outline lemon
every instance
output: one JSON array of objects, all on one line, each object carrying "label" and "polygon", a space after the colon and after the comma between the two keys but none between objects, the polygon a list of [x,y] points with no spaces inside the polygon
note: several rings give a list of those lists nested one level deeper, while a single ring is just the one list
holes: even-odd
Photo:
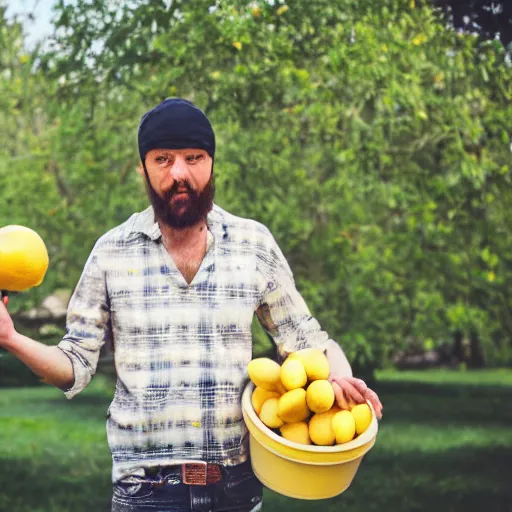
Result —
[{"label": "lemon", "polygon": [[355,422],[356,433],[359,435],[365,431],[369,426],[372,420],[372,413],[370,408],[368,404],[364,403],[364,404],[355,405],[351,410],[351,414],[353,415]]},{"label": "lemon", "polygon": [[336,439],[332,424],[332,419],[336,412],[337,411],[329,411],[322,413],[317,413],[312,416],[309,422],[309,433],[311,441],[317,445],[324,446],[334,445]]},{"label": "lemon", "polygon": [[307,421],[299,421],[301,422],[288,423],[283,425],[280,429],[281,434],[285,439],[302,444],[311,445],[311,440],[309,436],[309,429]]},{"label": "lemon", "polygon": [[314,380],[308,387],[306,391],[306,398],[308,407],[312,412],[319,413],[327,412],[334,405],[335,396],[333,388],[331,384],[328,380]]},{"label": "lemon", "polygon": [[272,428],[278,428],[282,426],[284,422],[278,415],[278,398],[268,398],[263,404],[259,416],[261,420],[267,427]]},{"label": "lemon", "polygon": [[49,265],[49,259],[45,243],[36,232],[26,227],[17,225],[11,225],[0,229],[0,289],[12,291],[23,291],[42,283]]},{"label": "lemon", "polygon": [[292,390],[288,391],[279,398],[278,409],[278,415],[285,423],[292,423],[305,420],[309,417],[310,413],[306,401],[306,390],[302,388],[297,388]]},{"label": "lemon", "polygon": [[287,390],[286,389],[280,380],[274,383],[274,390],[280,395],[284,394]]},{"label": "lemon", "polygon": [[276,362],[268,358],[257,358],[250,361],[247,367],[249,377],[256,387],[260,387],[268,391],[276,391],[276,389],[280,383],[281,366]]},{"label": "lemon", "polygon": [[301,361],[297,359],[288,359],[284,361],[281,367],[281,381],[284,386],[287,390],[291,390],[305,386],[307,382],[307,375],[304,367]]},{"label": "lemon", "polygon": [[259,415],[262,406],[265,401],[270,398],[277,398],[281,395],[278,393],[273,391],[269,391],[259,387],[256,387],[253,392],[251,398],[251,402],[255,412]]},{"label": "lemon", "polygon": [[330,366],[327,357],[320,349],[312,348],[308,348],[297,351],[291,354],[290,355],[287,360],[291,358],[300,360],[304,366],[307,376],[310,381],[319,380],[327,380],[330,372]]},{"label": "lemon", "polygon": [[337,444],[345,443],[353,439],[355,435],[355,421],[353,416],[351,412],[346,410],[342,410],[332,415],[332,427],[334,431],[336,439]]}]

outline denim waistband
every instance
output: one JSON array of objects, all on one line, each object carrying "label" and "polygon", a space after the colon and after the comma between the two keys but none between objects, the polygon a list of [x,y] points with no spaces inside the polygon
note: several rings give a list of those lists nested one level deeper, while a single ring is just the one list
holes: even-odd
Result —
[{"label": "denim waistband", "polygon": [[[183,464],[175,464],[177,465],[153,466],[155,467],[144,468],[144,472],[145,476],[142,478],[137,478],[136,481],[141,482],[158,482],[167,481],[170,483],[181,483],[182,468]],[[248,473],[252,473],[252,469],[250,459],[240,464],[228,466],[220,464],[213,464],[221,470],[222,480],[226,480],[228,481],[234,478],[238,478],[241,474]],[[130,477],[125,480],[127,482],[133,482],[136,480]]]}]

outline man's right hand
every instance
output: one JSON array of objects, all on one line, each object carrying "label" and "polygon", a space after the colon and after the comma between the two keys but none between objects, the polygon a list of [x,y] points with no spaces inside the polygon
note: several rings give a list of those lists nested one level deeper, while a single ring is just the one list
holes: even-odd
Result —
[{"label": "man's right hand", "polygon": [[15,333],[14,325],[12,319],[7,310],[8,297],[3,297],[0,303],[0,347],[6,347],[13,338]]},{"label": "man's right hand", "polygon": [[28,366],[36,375],[40,376],[45,383],[53,385],[63,390],[70,389],[74,382],[74,371],[70,359],[56,346],[47,345],[31,339],[17,332],[14,327],[12,319],[7,310],[8,299],[5,296],[0,302],[0,348],[4,348]]}]

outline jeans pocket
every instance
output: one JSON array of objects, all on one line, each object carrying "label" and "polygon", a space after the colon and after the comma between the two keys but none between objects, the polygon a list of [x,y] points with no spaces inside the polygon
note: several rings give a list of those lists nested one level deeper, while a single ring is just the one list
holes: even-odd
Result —
[{"label": "jeans pocket", "polygon": [[113,492],[116,497],[130,500],[143,499],[148,497],[152,495],[154,490],[153,486],[150,482],[132,483],[120,482],[114,483]]}]

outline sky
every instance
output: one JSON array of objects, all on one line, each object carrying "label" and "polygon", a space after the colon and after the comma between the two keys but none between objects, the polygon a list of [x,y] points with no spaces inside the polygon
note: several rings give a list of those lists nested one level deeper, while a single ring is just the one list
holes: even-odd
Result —
[{"label": "sky", "polygon": [[35,21],[25,25],[25,30],[27,38],[26,43],[31,49],[37,41],[51,34],[51,25],[50,21],[52,14],[51,8],[55,4],[56,0],[3,0],[7,7],[7,17],[17,14],[21,15],[23,22],[24,20],[23,15],[32,12],[35,17]]}]

